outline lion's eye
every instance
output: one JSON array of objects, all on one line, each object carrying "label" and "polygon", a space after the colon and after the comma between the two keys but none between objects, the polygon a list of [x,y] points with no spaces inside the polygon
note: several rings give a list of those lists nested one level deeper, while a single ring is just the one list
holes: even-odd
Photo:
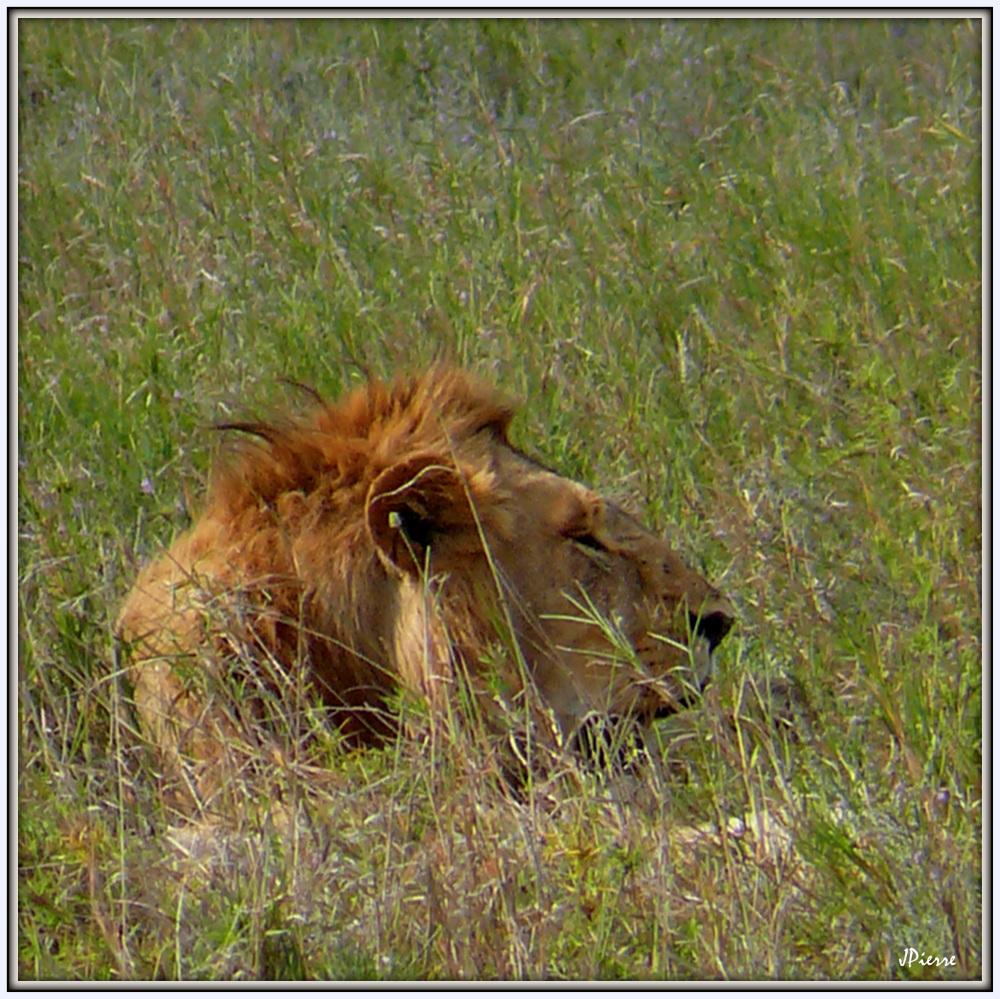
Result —
[{"label": "lion's eye", "polygon": [[606,546],[599,541],[594,535],[590,534],[573,537],[574,542],[586,548],[594,551],[603,552],[607,551]]}]

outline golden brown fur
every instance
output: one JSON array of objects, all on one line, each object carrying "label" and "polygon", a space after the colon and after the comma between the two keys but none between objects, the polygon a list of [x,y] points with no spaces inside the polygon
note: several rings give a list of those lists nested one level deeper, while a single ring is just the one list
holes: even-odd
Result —
[{"label": "golden brown fur", "polygon": [[529,693],[537,693],[566,737],[592,714],[651,716],[708,679],[712,650],[729,629],[733,613],[724,599],[660,540],[609,502],[526,458],[506,441],[512,411],[489,387],[457,370],[435,368],[424,376],[369,386],[296,422],[230,425],[254,436],[215,471],[204,512],[191,529],[141,573],[120,614],[118,629],[127,647],[136,703],[145,734],[175,772],[185,764],[202,796],[215,789],[223,766],[237,766],[238,747],[252,741],[272,702],[317,700],[348,736],[371,742],[395,730],[385,699],[399,687],[440,712],[461,684],[485,716],[522,709]]}]

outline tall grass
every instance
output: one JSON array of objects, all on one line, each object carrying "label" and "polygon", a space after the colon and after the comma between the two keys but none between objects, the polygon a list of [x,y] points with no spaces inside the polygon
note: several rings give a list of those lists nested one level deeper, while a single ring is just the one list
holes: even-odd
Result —
[{"label": "tall grass", "polygon": [[[21,979],[224,978],[976,979],[983,975],[982,922],[981,22],[973,20],[588,21],[56,20],[17,20],[18,234],[18,974]],[[582,768],[541,780],[525,801],[481,771],[468,728],[444,729],[435,742],[348,754],[331,733],[322,759],[269,774],[293,820],[276,829],[274,804],[250,789],[234,828],[173,825],[112,659],[112,619],[140,564],[187,525],[210,461],[210,423],[302,402],[281,378],[309,383],[331,398],[361,379],[444,357],[473,368],[527,402],[515,434],[546,461],[631,505],[731,596],[741,616],[704,703],[659,725],[648,761],[616,780]],[[899,963],[908,948],[952,963]]]}]

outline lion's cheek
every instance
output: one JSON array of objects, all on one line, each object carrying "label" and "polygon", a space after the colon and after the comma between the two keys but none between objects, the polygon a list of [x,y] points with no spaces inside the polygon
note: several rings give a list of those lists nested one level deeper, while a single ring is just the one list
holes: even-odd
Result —
[{"label": "lion's cheek", "polygon": [[547,629],[548,649],[537,657],[532,667],[533,678],[545,702],[552,707],[565,734],[572,732],[579,723],[593,713],[604,713],[621,698],[629,684],[630,672],[620,662],[599,628],[559,619],[549,619]]}]

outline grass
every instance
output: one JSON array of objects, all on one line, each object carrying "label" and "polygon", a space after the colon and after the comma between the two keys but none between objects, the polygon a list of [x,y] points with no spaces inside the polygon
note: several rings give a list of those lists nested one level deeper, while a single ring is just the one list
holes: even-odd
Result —
[{"label": "grass", "polygon": [[[17,21],[18,151],[18,977],[22,979],[977,979],[982,976],[982,24],[976,20],[696,21],[21,20]],[[352,755],[330,734],[321,768],[273,770],[268,779],[311,821],[275,831],[269,802],[249,791],[235,830],[180,828],[158,796],[151,761],[133,732],[111,649],[113,617],[140,564],[185,527],[210,463],[210,423],[302,402],[282,378],[310,383],[331,398],[369,374],[418,367],[442,356],[473,368],[527,402],[515,436],[548,462],[633,506],[730,595],[741,614],[704,703],[659,725],[652,764],[618,780],[581,771],[538,783],[529,802],[513,800],[478,765],[473,737],[446,728],[431,755],[412,743]],[[953,963],[899,963],[907,948]]]}]

